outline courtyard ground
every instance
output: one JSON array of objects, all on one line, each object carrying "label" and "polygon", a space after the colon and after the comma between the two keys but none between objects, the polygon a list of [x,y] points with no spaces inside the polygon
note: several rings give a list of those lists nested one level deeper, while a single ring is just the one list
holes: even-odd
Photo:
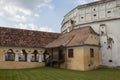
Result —
[{"label": "courtyard ground", "polygon": [[103,68],[91,71],[82,72],[82,71],[67,70],[65,69],[59,69],[44,67],[42,68],[27,69],[11,70],[0,70],[0,80],[120,80],[120,70],[118,69],[111,69]]}]

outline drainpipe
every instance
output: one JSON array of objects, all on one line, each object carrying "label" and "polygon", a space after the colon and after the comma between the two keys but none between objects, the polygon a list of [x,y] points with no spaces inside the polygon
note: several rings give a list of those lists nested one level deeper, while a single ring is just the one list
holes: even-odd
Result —
[{"label": "drainpipe", "polygon": [[66,66],[65,66],[67,70],[67,61],[68,51],[66,47],[66,58],[65,56],[66,60],[65,58],[66,64]]},{"label": "drainpipe", "polygon": [[51,57],[50,62],[51,60],[50,65],[52,68],[53,66],[53,47],[52,49]]}]

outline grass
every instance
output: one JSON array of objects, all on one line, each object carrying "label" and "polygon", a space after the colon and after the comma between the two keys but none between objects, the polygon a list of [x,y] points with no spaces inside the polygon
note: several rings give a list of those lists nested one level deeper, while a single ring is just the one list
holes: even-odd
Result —
[{"label": "grass", "polygon": [[118,69],[106,69],[108,68],[99,69],[91,71],[81,72],[83,71],[78,71],[70,70],[60,69],[50,68],[45,67],[41,68],[28,69],[12,70],[0,70],[0,80],[120,80],[120,70]]}]

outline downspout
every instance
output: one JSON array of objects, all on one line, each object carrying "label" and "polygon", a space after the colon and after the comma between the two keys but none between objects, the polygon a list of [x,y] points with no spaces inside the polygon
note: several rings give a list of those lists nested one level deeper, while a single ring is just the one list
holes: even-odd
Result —
[{"label": "downspout", "polygon": [[67,61],[68,51],[66,47],[66,58],[65,56],[66,60],[65,58],[66,62],[65,67],[67,70]]},{"label": "downspout", "polygon": [[51,60],[50,65],[52,68],[53,66],[53,47],[52,49],[51,58],[50,62]]}]

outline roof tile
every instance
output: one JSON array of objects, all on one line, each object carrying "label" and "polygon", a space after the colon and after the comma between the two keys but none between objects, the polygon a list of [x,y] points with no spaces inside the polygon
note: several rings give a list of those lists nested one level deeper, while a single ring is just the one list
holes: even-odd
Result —
[{"label": "roof tile", "polygon": [[92,34],[99,35],[89,26],[86,27],[83,27],[79,29],[73,30],[71,32],[63,34],[57,39],[51,43],[50,43],[45,47],[50,48],[64,46],[68,47],[73,46],[85,45],[84,44],[84,43],[91,33]]},{"label": "roof tile", "polygon": [[26,47],[43,47],[47,45],[49,43],[53,41],[58,38],[60,34],[58,33],[43,32],[39,31],[26,30],[20,29],[8,28],[0,27],[0,46],[9,46],[13,47],[11,46]]}]

